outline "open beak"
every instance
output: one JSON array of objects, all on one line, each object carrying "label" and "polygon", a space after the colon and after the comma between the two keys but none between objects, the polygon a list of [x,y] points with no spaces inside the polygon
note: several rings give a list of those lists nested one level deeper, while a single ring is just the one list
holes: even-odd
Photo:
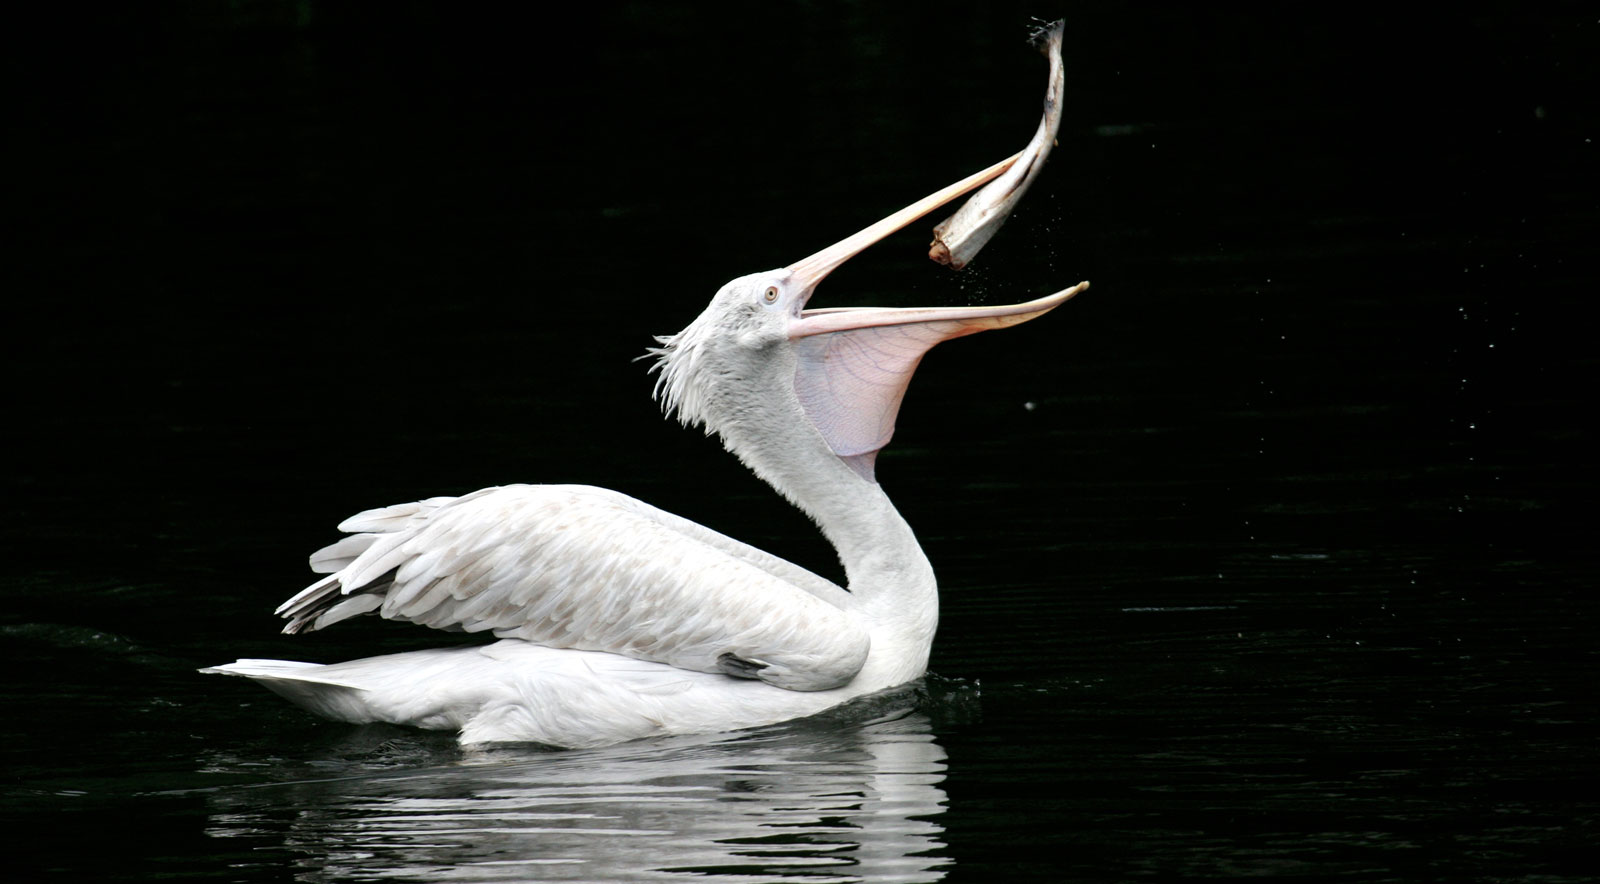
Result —
[{"label": "open beak", "polygon": [[[892,438],[895,420],[912,374],[927,350],[945,340],[987,330],[1019,324],[1043,315],[1090,286],[1086,281],[1059,292],[1024,303],[989,307],[909,308],[839,308],[803,309],[789,323],[788,334],[797,356],[795,391],[806,414],[834,453],[863,478],[874,482],[875,455]],[[933,193],[836,244],[788,267],[791,283],[799,287],[802,305],[828,274],[866,248],[947,203],[1001,175],[1019,158],[1019,154]]]},{"label": "open beak", "polygon": [[[987,307],[922,308],[837,308],[805,309],[789,326],[790,339],[853,329],[932,322],[955,322],[960,330],[939,340],[984,330],[1015,325],[1044,314],[1089,286],[1085,281],[1071,288],[1021,304]],[[801,303],[807,302],[818,284],[830,273],[862,251],[917,220],[1005,173],[1023,154],[1019,153],[950,185],[882,219],[859,232],[788,267],[792,282],[801,290]]]}]

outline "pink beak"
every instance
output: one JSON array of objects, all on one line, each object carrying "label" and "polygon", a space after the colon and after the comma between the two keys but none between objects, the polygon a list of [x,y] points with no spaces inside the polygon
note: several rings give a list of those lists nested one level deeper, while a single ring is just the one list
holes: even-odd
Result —
[{"label": "pink beak", "polygon": [[[937,343],[972,333],[1019,324],[1043,315],[1090,286],[1086,280],[1062,291],[1024,303],[990,307],[915,308],[829,308],[804,310],[790,322],[789,336],[797,351],[796,392],[806,413],[832,450],[864,478],[873,481],[875,455],[892,437],[895,420],[911,376],[923,355]],[[857,233],[787,268],[805,303],[825,276],[862,250],[1003,173],[1019,158],[1019,154],[955,183],[900,210]]]}]

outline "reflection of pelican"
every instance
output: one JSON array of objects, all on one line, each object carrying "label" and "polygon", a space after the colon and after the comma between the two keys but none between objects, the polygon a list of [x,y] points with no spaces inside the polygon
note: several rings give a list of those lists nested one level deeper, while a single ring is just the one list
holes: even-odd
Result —
[{"label": "reflection of pelican", "polygon": [[[888,715],[869,722],[828,720],[823,728],[800,723],[743,734],[689,735],[577,753],[527,753],[515,749],[470,755],[455,763],[416,763],[434,753],[404,735],[377,747],[315,759],[313,777],[286,783],[208,788],[204,794],[211,818],[205,832],[212,838],[247,840],[258,868],[281,857],[317,880],[509,881],[520,880],[638,881],[687,877],[722,880],[931,881],[942,876],[944,790],[947,754],[932,736],[928,716],[903,708],[916,700],[902,697]],[[261,777],[262,758],[241,758],[212,770]],[[386,770],[371,770],[397,752],[407,760]]]},{"label": "reflection of pelican", "polygon": [[814,519],[837,550],[848,576],[849,592],[779,558],[617,493],[581,486],[513,486],[369,511],[340,525],[354,534],[312,556],[313,567],[330,574],[281,606],[293,633],[368,612],[440,628],[491,632],[505,640],[485,646],[398,654],[331,665],[245,660],[206,671],[249,676],[313,711],[350,722],[381,721],[460,730],[462,742],[531,741],[563,746],[595,746],[653,735],[738,729],[809,715],[856,697],[911,681],[924,673],[938,616],[934,575],[911,531],[874,479],[875,454],[888,442],[905,388],[923,353],[942,340],[1023,322],[1051,310],[1088,284],[1015,306],[932,309],[804,309],[819,281],[862,249],[1008,169],[1013,158],[965,179],[788,268],[743,277],[725,285],[695,322],[657,348],[658,393],[681,420],[713,430],[746,465]]}]

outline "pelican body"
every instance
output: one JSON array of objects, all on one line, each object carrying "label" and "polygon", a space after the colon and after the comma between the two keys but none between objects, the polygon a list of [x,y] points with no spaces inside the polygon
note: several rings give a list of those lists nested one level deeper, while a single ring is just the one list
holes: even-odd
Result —
[{"label": "pelican body", "polygon": [[703,425],[750,469],[815,520],[844,563],[847,589],[775,556],[619,493],[594,487],[514,485],[366,511],[338,526],[350,535],[311,556],[312,568],[327,575],[280,606],[289,633],[314,630],[366,613],[438,628],[489,633],[499,640],[487,644],[394,654],[329,665],[247,659],[201,671],[249,677],[313,712],[348,723],[384,722],[458,731],[461,743],[530,742],[562,747],[590,747],[660,735],[736,730],[811,715],[858,697],[913,681],[924,674],[939,615],[935,575],[916,538],[875,479],[875,455],[889,441],[906,385],[925,351],[943,340],[1035,319],[1087,287],[1087,282],[1027,303],[999,307],[805,309],[819,281],[862,249],[1008,170],[1014,156],[937,192],[795,265],[734,279],[680,334],[658,338],[656,397],[685,425]]}]

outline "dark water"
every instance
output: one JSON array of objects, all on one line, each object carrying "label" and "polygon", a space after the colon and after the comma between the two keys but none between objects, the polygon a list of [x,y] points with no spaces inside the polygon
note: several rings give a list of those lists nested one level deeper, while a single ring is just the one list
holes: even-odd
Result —
[{"label": "dark water", "polygon": [[[723,17],[599,3],[577,23],[503,18],[489,6],[265,3],[160,5],[21,22],[12,40],[14,170],[5,521],[4,815],[11,867],[64,880],[1105,880],[1254,877],[1365,880],[1593,881],[1600,816],[1596,699],[1592,325],[1581,316],[1595,294],[1596,17],[1575,4],[1516,14],[1475,9],[1430,18],[1379,6],[1286,16],[1152,10],[774,5]],[[1037,324],[940,347],[923,365],[879,473],[940,572],[944,615],[929,682],[861,708],[749,733],[663,740],[585,752],[461,751],[447,735],[319,723],[248,683],[195,676],[193,669],[247,655],[333,661],[451,640],[382,622],[281,638],[270,609],[307,580],[302,559],[356,509],[510,482],[585,482],[620,489],[833,575],[838,567],[814,530],[709,441],[659,419],[638,356],[654,334],[677,330],[729,277],[789,262],[1022,145],[1035,125],[1044,64],[1019,44],[1029,15],[1068,15],[1068,110],[1058,152],[1013,222],[960,278],[924,260],[922,225],[861,257],[821,288],[818,304],[1001,304],[1091,278],[1093,290]]]}]

